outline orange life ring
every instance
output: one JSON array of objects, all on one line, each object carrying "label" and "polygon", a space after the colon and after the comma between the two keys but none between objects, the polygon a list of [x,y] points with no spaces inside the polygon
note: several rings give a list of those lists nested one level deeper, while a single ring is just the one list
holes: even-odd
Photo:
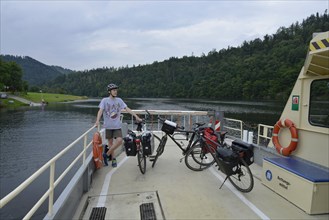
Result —
[{"label": "orange life ring", "polygon": [[103,151],[102,140],[101,136],[99,132],[95,132],[93,136],[93,157],[95,165],[97,169],[101,168],[103,165],[103,157],[102,155]]},{"label": "orange life ring", "polygon": [[[277,122],[274,127],[273,132],[272,141],[278,153],[285,156],[289,156],[293,150],[294,151],[297,147],[298,141],[298,134],[297,129],[292,121],[288,119],[284,119],[277,121]],[[281,128],[289,128],[291,135],[291,141],[288,147],[282,147],[280,143],[278,138],[279,132]]]}]

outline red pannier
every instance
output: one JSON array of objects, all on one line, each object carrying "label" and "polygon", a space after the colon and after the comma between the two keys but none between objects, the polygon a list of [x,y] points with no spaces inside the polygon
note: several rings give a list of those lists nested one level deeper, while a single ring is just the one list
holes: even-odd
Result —
[{"label": "red pannier", "polygon": [[216,135],[214,130],[210,127],[206,127],[205,129],[204,127],[203,134],[206,139],[206,142],[210,149],[207,146],[204,146],[204,153],[209,153],[209,149],[210,150],[214,153],[215,152],[216,152],[217,147],[219,143],[218,140],[218,136]]}]

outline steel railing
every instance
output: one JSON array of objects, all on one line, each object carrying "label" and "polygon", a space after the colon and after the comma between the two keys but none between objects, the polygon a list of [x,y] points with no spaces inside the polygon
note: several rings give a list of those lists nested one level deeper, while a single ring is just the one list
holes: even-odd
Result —
[{"label": "steel railing", "polygon": [[261,146],[264,146],[273,148],[275,147],[268,144],[271,143],[272,134],[274,126],[266,125],[262,124],[258,124],[258,131],[257,144]]},{"label": "steel railing", "polygon": [[228,118],[224,118],[224,130],[228,131],[228,136],[236,138],[242,139],[243,135],[243,122],[240,120]]},{"label": "steel railing", "polygon": [[[48,209],[48,213],[52,214],[53,210],[54,198],[54,190],[56,187],[82,156],[83,159],[82,166],[86,164],[86,152],[88,148],[92,145],[92,141],[88,143],[87,136],[94,130],[95,126],[93,126],[78,138],[70,144],[54,157],[33,174],[15,189],[3,198],[0,201],[0,208],[4,207],[8,203],[21,193],[25,189],[37,178],[42,174],[49,168],[50,169],[49,186],[48,190],[47,190],[32,208],[22,219],[30,219],[33,215],[44,202],[49,197]],[[83,149],[81,152],[72,162],[61,174],[55,181],[55,173],[56,161],[61,158],[64,154],[77,144],[77,143],[83,139]]]},{"label": "steel railing", "polygon": [[[210,113],[206,111],[189,111],[167,110],[148,110],[148,111],[151,115],[160,116],[176,122],[178,125],[183,126],[187,129],[191,129],[193,125],[193,123],[203,121],[207,123],[209,123],[209,117],[213,113]],[[147,126],[151,126],[150,130],[161,130],[162,125],[157,118],[158,117],[153,117],[155,118],[148,119],[152,121]],[[129,129],[133,130],[134,122],[134,117],[130,115],[130,119],[129,119],[123,122],[129,122]],[[133,110],[136,114],[140,115],[144,115],[146,116],[148,115],[146,111],[144,110]],[[124,114],[127,114],[127,112],[123,111]]]},{"label": "steel railing", "polygon": [[[174,121],[179,125],[183,126],[187,129],[192,129],[193,123],[198,122],[205,122],[207,127],[208,125],[212,125],[210,118],[214,116],[214,112],[200,111],[180,111],[170,110],[166,111],[162,110],[148,110],[151,115],[154,115],[164,117],[172,121]],[[233,137],[242,139],[243,129],[243,121],[229,118],[224,118],[224,123],[221,123],[225,126],[220,129],[225,130]],[[151,123],[148,123],[148,126],[151,126],[150,130],[157,130],[160,131],[162,125],[156,117],[154,118]],[[134,117],[130,115],[130,119],[125,121],[130,124],[129,129],[133,130],[134,122]],[[147,115],[146,110],[134,110],[135,113],[141,115]],[[126,114],[128,112],[122,112]],[[154,129],[154,123],[156,128]]]}]

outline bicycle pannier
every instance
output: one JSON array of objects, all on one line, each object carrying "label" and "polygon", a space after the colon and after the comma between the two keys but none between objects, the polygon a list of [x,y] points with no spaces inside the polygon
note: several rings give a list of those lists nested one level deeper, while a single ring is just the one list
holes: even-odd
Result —
[{"label": "bicycle pannier", "polygon": [[136,156],[137,152],[137,149],[135,141],[135,137],[133,135],[129,134],[127,134],[127,136],[123,138],[124,142],[125,151],[127,156]]},{"label": "bicycle pannier", "polygon": [[177,124],[171,121],[167,120],[165,120],[162,126],[161,130],[168,134],[173,134],[177,126]]},{"label": "bicycle pannier", "polygon": [[237,139],[232,142],[232,149],[239,152],[243,152],[243,158],[248,165],[251,165],[254,161],[254,157],[253,149],[254,145],[247,143],[246,143],[242,141]]},{"label": "bicycle pannier", "polygon": [[[206,137],[206,142],[212,151],[213,152],[215,152],[217,148],[218,144],[218,138],[214,131],[211,127],[206,127],[203,132],[205,139]],[[204,151],[205,153],[209,153],[209,148],[207,147],[205,147]]]},{"label": "bicycle pannier", "polygon": [[154,146],[154,137],[152,133],[148,131],[147,131],[142,134],[141,142],[142,140],[143,154],[146,156],[151,155],[153,154]]},{"label": "bicycle pannier", "polygon": [[217,155],[220,162],[219,167],[219,169],[227,175],[231,175],[234,173],[236,169],[235,168],[237,165],[239,161],[238,158],[238,154],[233,151],[233,150],[228,148],[218,147],[217,150]]}]

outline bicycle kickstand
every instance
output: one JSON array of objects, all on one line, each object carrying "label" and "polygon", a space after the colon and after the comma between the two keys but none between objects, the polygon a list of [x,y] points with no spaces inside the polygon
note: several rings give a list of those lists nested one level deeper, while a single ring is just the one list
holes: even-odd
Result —
[{"label": "bicycle kickstand", "polygon": [[227,175],[225,179],[221,185],[219,189],[221,189],[225,182],[228,178],[230,176]]},{"label": "bicycle kickstand", "polygon": [[179,162],[180,160],[180,164],[182,161],[185,157],[185,156],[181,158],[180,158]]}]

